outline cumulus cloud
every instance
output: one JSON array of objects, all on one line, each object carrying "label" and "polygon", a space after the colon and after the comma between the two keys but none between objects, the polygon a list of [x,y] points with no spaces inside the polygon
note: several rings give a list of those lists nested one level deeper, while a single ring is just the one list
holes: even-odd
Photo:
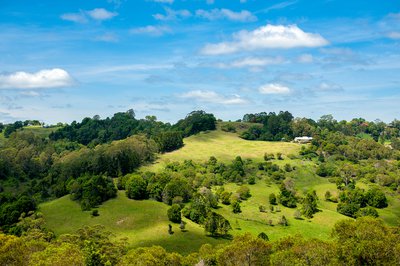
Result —
[{"label": "cumulus cloud", "polygon": [[96,8],[92,10],[86,12],[92,19],[101,21],[103,20],[107,20],[111,19],[119,14],[115,12],[111,12],[103,8]]},{"label": "cumulus cloud", "polygon": [[234,95],[229,97],[222,95],[219,94],[213,91],[203,90],[193,90],[180,95],[180,98],[187,99],[193,99],[200,102],[217,104],[228,105],[236,105],[245,104],[249,102],[238,95]]},{"label": "cumulus cloud", "polygon": [[155,36],[161,36],[168,33],[171,33],[172,31],[169,27],[165,26],[158,26],[148,25],[148,26],[136,28],[131,29],[130,32],[130,33],[135,34],[145,34]]},{"label": "cumulus cloud", "polygon": [[103,8],[95,8],[95,9],[87,11],[81,11],[77,13],[66,13],[61,15],[60,18],[67,21],[71,21],[77,23],[84,23],[88,22],[89,18],[98,21],[109,20],[113,18],[118,15],[118,13],[109,11]]},{"label": "cumulus cloud", "polygon": [[67,13],[62,15],[61,14],[61,19],[64,20],[73,22],[78,23],[86,23],[87,21],[87,20],[86,16],[82,13]]},{"label": "cumulus cloud", "polygon": [[73,84],[73,80],[67,71],[57,68],[52,69],[45,69],[34,73],[22,72],[17,72],[9,74],[0,74],[0,89],[28,89],[51,88],[56,88],[70,86]]},{"label": "cumulus cloud", "polygon": [[259,88],[259,92],[262,94],[288,94],[291,92],[289,88],[283,85],[275,83],[270,83],[264,85]]},{"label": "cumulus cloud", "polygon": [[275,65],[284,63],[285,61],[283,57],[278,56],[276,57],[247,57],[235,60],[231,62],[227,63],[221,63],[217,65],[218,67],[223,68],[235,68],[256,67],[261,67],[269,65]]},{"label": "cumulus cloud", "polygon": [[192,13],[189,11],[185,9],[181,10],[176,10],[169,8],[165,8],[165,14],[162,14],[158,13],[152,16],[157,20],[166,21],[170,20],[174,20],[187,18],[192,16]]},{"label": "cumulus cloud", "polygon": [[213,44],[206,44],[201,51],[202,54],[209,55],[214,55],[229,54],[242,51],[248,51],[264,49],[270,49],[274,48],[281,49],[287,49],[299,47],[317,47],[327,45],[328,41],[318,34],[305,32],[295,25],[290,25],[288,26],[268,24],[252,31],[243,30],[233,34],[233,40],[230,42],[224,42]]},{"label": "cumulus cloud", "polygon": [[257,17],[255,16],[250,12],[246,10],[243,10],[239,12],[235,12],[231,10],[227,9],[213,9],[209,11],[208,11],[201,9],[196,11],[196,16],[202,18],[210,20],[228,19],[229,20],[234,21],[245,22],[249,22],[256,21]]}]

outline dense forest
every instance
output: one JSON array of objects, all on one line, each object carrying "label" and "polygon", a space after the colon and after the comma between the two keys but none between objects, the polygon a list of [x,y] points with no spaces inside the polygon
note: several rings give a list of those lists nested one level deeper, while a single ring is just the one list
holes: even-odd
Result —
[{"label": "dense forest", "polygon": [[[323,116],[317,121],[306,118],[294,118],[290,112],[247,114],[240,121],[223,123],[220,130],[237,133],[242,139],[249,140],[288,142],[299,136],[309,136],[313,138],[309,144],[302,145],[299,153],[288,156],[284,165],[278,163],[284,159],[282,153],[267,153],[257,161],[238,156],[227,164],[212,155],[206,162],[183,161],[169,163],[158,172],[140,171],[138,167],[153,162],[159,154],[182,148],[184,138],[205,131],[217,129],[218,122],[214,115],[201,111],[193,111],[173,125],[158,121],[153,115],[137,120],[132,109],[104,119],[97,116],[67,125],[58,124],[47,138],[26,130],[26,126],[42,126],[35,120],[2,125],[3,137],[0,143],[0,224],[1,228],[0,263],[4,265],[44,265],[144,265],[189,265],[200,263],[204,265],[372,265],[376,264],[393,265],[400,263],[399,228],[388,226],[378,219],[378,210],[388,207],[388,193],[396,195],[400,192],[400,121],[396,120],[387,124],[381,121],[370,122],[360,118],[349,121],[337,121],[330,115]],[[128,198],[135,200],[155,200],[168,205],[167,219],[185,229],[183,217],[203,227],[206,235],[230,239],[233,224],[217,211],[220,203],[230,208],[233,213],[240,213],[243,202],[251,198],[251,186],[257,182],[264,182],[279,187],[279,193],[269,195],[269,202],[259,206],[260,213],[279,209],[278,205],[294,209],[296,219],[311,218],[319,211],[316,191],[297,191],[294,180],[299,173],[299,162],[309,162],[317,175],[336,185],[337,192],[326,191],[324,200],[337,203],[336,212],[355,219],[338,222],[332,231],[333,242],[295,236],[269,242],[267,233],[261,233],[258,237],[247,234],[235,237],[228,245],[213,247],[204,244],[197,253],[186,256],[167,252],[161,247],[128,249],[126,243],[113,241],[102,227],[84,227],[73,235],[55,236],[46,227],[40,212],[35,212],[39,203],[70,194],[71,199],[78,202],[84,211],[91,210],[106,201],[117,196],[117,190],[123,190]],[[235,193],[224,189],[224,185],[235,182],[239,187]],[[291,226],[283,215],[276,226]],[[360,180],[372,185],[367,189],[357,187]],[[94,216],[99,214],[93,209]]]}]

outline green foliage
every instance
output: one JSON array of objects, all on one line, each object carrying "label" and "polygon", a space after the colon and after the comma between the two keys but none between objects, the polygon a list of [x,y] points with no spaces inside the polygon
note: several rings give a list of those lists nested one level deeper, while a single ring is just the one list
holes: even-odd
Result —
[{"label": "green foliage", "polygon": [[376,188],[373,188],[366,192],[365,197],[368,204],[369,205],[376,208],[384,208],[388,206],[386,195],[380,190]]},{"label": "green foliage", "polygon": [[209,233],[213,236],[223,236],[228,234],[229,230],[231,230],[231,226],[228,220],[227,220],[221,215],[214,212],[209,212],[204,222],[205,231]]},{"label": "green foliage", "polygon": [[272,247],[270,243],[260,238],[256,238],[248,234],[246,234],[241,236],[235,237],[233,241],[230,244],[223,247],[218,251],[217,256],[217,265],[270,265],[270,256],[272,252]]},{"label": "green foliage", "polygon": [[334,227],[332,235],[335,237],[337,245],[337,258],[340,259],[341,263],[348,265],[396,265],[399,261],[398,253],[399,249],[398,242],[399,244],[400,236],[397,230],[391,230],[380,220],[369,217],[366,217],[355,220],[344,220],[337,223]]},{"label": "green foliage", "polygon": [[315,190],[312,191],[307,193],[304,198],[302,204],[302,211],[301,211],[304,216],[308,218],[312,218],[314,213],[315,214],[318,211],[317,206],[318,198]]},{"label": "green foliage", "polygon": [[274,193],[270,193],[269,196],[269,203],[272,205],[277,205],[277,199],[275,194]]},{"label": "green foliage", "polygon": [[168,218],[171,222],[177,223],[181,223],[181,206],[177,204],[173,204],[168,210],[167,212]]},{"label": "green foliage", "polygon": [[203,111],[194,111],[190,113],[185,117],[186,118],[178,121],[173,127],[174,128],[178,130],[183,132],[183,134],[185,137],[193,135],[202,131],[213,130],[217,129],[216,128],[216,119],[213,114],[209,114]]},{"label": "green foliage", "polygon": [[221,193],[220,200],[221,198],[221,203],[225,205],[229,205],[231,204],[231,200],[230,200],[232,193],[230,192],[225,191]]},{"label": "green foliage", "polygon": [[260,233],[259,233],[257,237],[264,240],[265,241],[269,241],[269,238],[267,234],[263,232],[262,232]]},{"label": "green foliage", "polygon": [[134,175],[129,178],[129,179],[126,184],[126,193],[127,197],[132,199],[139,200],[145,199],[148,198],[147,188],[147,184],[146,180],[144,180],[142,176],[138,175]]},{"label": "green foliage", "polygon": [[92,208],[97,206],[108,199],[116,197],[117,190],[115,187],[112,179],[104,176],[86,174],[73,181],[69,185],[69,190],[71,194],[71,198],[74,200],[79,201],[83,210],[89,210]]},{"label": "green foliage", "polygon": [[358,219],[358,217],[370,216],[375,218],[379,217],[379,215],[376,209],[372,207],[368,206],[368,207],[360,209],[355,215]]},{"label": "green foliage", "polygon": [[171,181],[167,183],[163,191],[162,198],[163,202],[167,203],[167,204],[171,205],[174,198],[178,196],[182,197],[183,201],[183,202],[187,202],[191,196],[192,192],[192,190],[187,180],[181,177],[176,177],[171,180]]},{"label": "green foliage", "polygon": [[36,202],[31,198],[22,194],[19,198],[16,198],[11,196],[2,198],[0,208],[0,224],[6,231],[10,229],[13,224],[17,223],[22,213],[27,213],[36,209]]},{"label": "green foliage", "polygon": [[238,201],[234,201],[233,203],[232,201],[232,205],[231,203],[233,213],[238,214],[236,213],[241,213],[241,209],[240,202]]},{"label": "green foliage", "polygon": [[286,188],[286,187],[283,183],[280,187],[280,192],[278,196],[279,203],[286,207],[291,208],[296,208],[297,206],[297,200],[296,198],[293,190]]},{"label": "green foliage", "polygon": [[131,250],[126,256],[124,256],[118,265],[125,266],[137,265],[158,266],[178,266],[182,265],[182,260],[183,260],[182,256],[176,253],[169,253],[163,248],[159,246],[155,246],[151,247],[143,247]]},{"label": "green foliage", "polygon": [[236,192],[241,200],[246,200],[251,197],[250,189],[247,186],[243,185],[236,191]]},{"label": "green foliage", "polygon": [[279,141],[283,139],[288,140],[293,138],[293,134],[292,130],[291,125],[293,118],[292,114],[286,111],[280,111],[278,114],[271,112],[268,114],[264,112],[256,114],[247,114],[243,116],[243,122],[260,123],[264,124],[262,128],[253,127],[243,133],[242,133],[241,137],[250,140],[270,140]]},{"label": "green foliage", "polygon": [[165,132],[160,132],[156,137],[156,141],[158,145],[161,152],[168,152],[181,148],[183,145],[183,139],[182,134],[181,132],[173,131],[167,131]]}]

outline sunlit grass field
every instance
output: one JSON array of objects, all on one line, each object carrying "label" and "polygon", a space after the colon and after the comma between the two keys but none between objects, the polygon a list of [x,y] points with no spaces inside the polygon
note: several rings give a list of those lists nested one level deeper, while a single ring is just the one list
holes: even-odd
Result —
[{"label": "sunlit grass field", "polygon": [[[255,185],[247,185],[250,189],[252,197],[241,203],[241,213],[233,214],[231,206],[220,205],[216,212],[221,214],[230,221],[232,228],[231,234],[236,235],[248,232],[256,235],[264,231],[272,241],[288,235],[300,234],[308,238],[331,239],[330,235],[334,224],[338,221],[344,219],[352,219],[336,212],[337,204],[324,199],[325,192],[329,190],[333,196],[337,196],[336,185],[315,174],[315,164],[310,161],[303,161],[299,159],[290,160],[287,154],[298,154],[301,145],[292,143],[276,142],[247,141],[239,138],[236,134],[219,131],[203,133],[185,139],[185,146],[179,150],[161,155],[154,164],[143,166],[141,170],[159,171],[166,163],[174,161],[192,160],[202,162],[207,160],[211,156],[216,156],[219,161],[229,162],[239,154],[244,159],[249,158],[255,161],[262,161],[265,152],[274,153],[281,152],[284,156],[284,160],[273,161],[281,166],[287,163],[296,166],[296,170],[287,174],[295,180],[295,188],[300,195],[310,190],[316,190],[319,199],[318,206],[320,212],[316,213],[312,219],[295,219],[294,214],[296,210],[279,205],[279,211],[270,211],[268,198],[270,193],[278,195],[279,191],[277,184],[258,178]],[[142,246],[161,245],[169,251],[175,251],[185,254],[196,251],[204,243],[216,244],[226,242],[226,239],[216,239],[205,235],[204,228],[186,219],[186,232],[181,232],[177,224],[173,225],[174,234],[169,236],[168,231],[167,205],[151,200],[137,201],[128,199],[123,192],[119,190],[117,198],[107,201],[98,208],[100,216],[92,218],[90,212],[82,212],[78,203],[71,201],[69,195],[40,205],[40,211],[44,213],[48,228],[54,231],[57,235],[74,232],[85,225],[101,224],[114,234],[116,239],[126,238],[129,247]],[[389,207],[378,211],[381,218],[391,225],[398,225],[400,214],[400,201],[397,195],[388,196],[389,202]],[[225,190],[235,192],[239,186],[231,183],[224,185]],[[283,214],[287,219],[290,226],[282,226],[277,223]],[[358,186],[364,189],[368,189],[368,185],[358,181]],[[266,212],[259,212],[259,205],[266,206]],[[298,209],[302,208],[299,202]]]},{"label": "sunlit grass field", "polygon": [[168,162],[177,161],[181,161],[190,159],[194,161],[201,162],[208,160],[209,156],[215,156],[219,161],[228,162],[232,160],[238,155],[245,159],[249,158],[255,161],[262,161],[265,152],[277,154],[276,153],[280,152],[284,155],[294,154],[298,154],[301,145],[293,143],[283,142],[249,141],[242,139],[235,133],[231,133],[215,130],[216,131],[203,132],[184,139],[184,147],[178,150],[168,153],[163,154],[152,164],[142,167],[142,170],[156,171],[162,169]]}]

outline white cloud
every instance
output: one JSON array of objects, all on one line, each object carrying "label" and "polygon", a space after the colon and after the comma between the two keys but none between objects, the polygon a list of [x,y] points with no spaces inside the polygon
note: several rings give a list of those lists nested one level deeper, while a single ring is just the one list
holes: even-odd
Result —
[{"label": "white cloud", "polygon": [[172,32],[172,31],[169,27],[165,26],[158,26],[148,25],[148,26],[136,28],[131,29],[130,32],[130,33],[135,34],[146,34],[154,36],[161,36],[168,33]]},{"label": "white cloud", "polygon": [[312,63],[314,60],[313,56],[310,54],[303,54],[301,55],[297,58],[297,61],[300,63]]},{"label": "white cloud", "polygon": [[234,95],[229,97],[221,95],[213,91],[201,90],[194,90],[188,92],[181,95],[180,94],[180,98],[189,99],[193,99],[200,102],[201,102],[226,105],[236,105],[245,104],[249,102],[238,95]]},{"label": "white cloud", "polygon": [[235,12],[231,10],[227,9],[213,9],[209,11],[203,10],[201,9],[196,11],[196,16],[202,18],[204,18],[210,20],[227,19],[232,21],[249,22],[256,21],[257,17],[255,16],[250,12],[246,10],[243,10],[239,12]]},{"label": "white cloud", "polygon": [[262,86],[259,88],[259,92],[262,94],[288,94],[291,92],[289,88],[283,85],[275,83],[269,83],[271,84],[266,84]]},{"label": "white cloud", "polygon": [[192,16],[192,13],[189,11],[185,9],[181,10],[174,10],[170,8],[165,8],[165,14],[159,14],[159,13],[152,16],[155,18],[155,19],[164,21],[180,19],[187,18]]},{"label": "white cloud", "polygon": [[392,39],[400,39],[400,32],[391,32],[387,34],[388,37]]},{"label": "white cloud", "polygon": [[249,31],[243,30],[233,34],[233,41],[229,42],[223,42],[215,44],[206,44],[201,51],[202,54],[209,55],[215,55],[228,54],[243,51],[249,51],[263,49],[270,49],[274,48],[281,49],[287,49],[299,47],[317,47],[327,45],[328,41],[318,34],[305,32],[295,25],[284,26],[282,25],[272,25],[268,24],[253,31]]},{"label": "white cloud", "polygon": [[261,67],[269,65],[274,65],[281,64],[285,62],[284,58],[279,56],[277,57],[247,57],[235,60],[231,62],[227,63],[221,63],[217,64],[217,67],[224,68],[233,68],[254,67]]},{"label": "white cloud", "polygon": [[84,23],[88,22],[88,17],[94,20],[100,21],[112,19],[114,17],[118,15],[119,14],[115,12],[111,12],[103,8],[95,8],[95,9],[87,11],[81,11],[78,13],[69,13],[63,14],[60,16],[62,20],[71,21],[77,23]]},{"label": "white cloud", "polygon": [[95,9],[88,11],[85,12],[92,18],[92,19],[101,21],[104,20],[108,20],[118,15],[119,14],[115,12],[111,12],[103,8],[95,8]]},{"label": "white cloud", "polygon": [[0,89],[27,89],[50,88],[54,88],[70,86],[73,84],[73,80],[67,71],[62,69],[56,68],[54,69],[49,69],[41,70],[35,73],[22,72],[17,72],[9,74],[4,74],[0,75]]},{"label": "white cloud", "polygon": [[77,23],[86,23],[87,21],[87,20],[86,16],[82,13],[67,13],[60,16],[62,20],[71,21]]}]

